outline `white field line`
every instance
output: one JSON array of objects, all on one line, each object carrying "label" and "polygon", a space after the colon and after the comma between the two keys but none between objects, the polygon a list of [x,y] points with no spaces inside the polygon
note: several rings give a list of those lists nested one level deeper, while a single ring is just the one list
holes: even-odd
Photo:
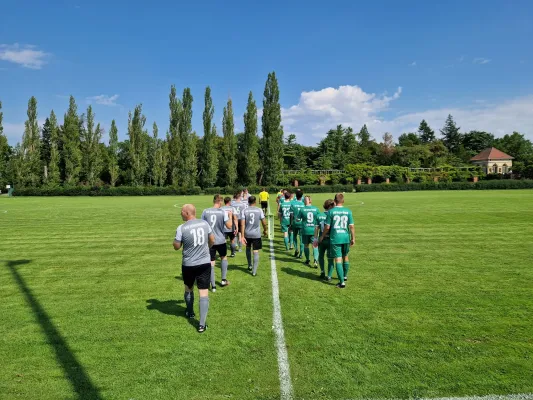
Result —
[{"label": "white field line", "polygon": [[275,335],[275,339],[277,350],[280,387],[280,400],[293,400],[293,389],[291,381],[288,355],[285,341],[280,302],[278,280],[275,257],[273,240],[270,238],[270,250],[271,270],[272,288],[273,310],[273,328]]}]

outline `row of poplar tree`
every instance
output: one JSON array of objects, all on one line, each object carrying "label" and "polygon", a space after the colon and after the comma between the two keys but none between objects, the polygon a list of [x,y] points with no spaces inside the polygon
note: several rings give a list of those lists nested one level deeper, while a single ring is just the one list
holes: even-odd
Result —
[{"label": "row of poplar tree", "polygon": [[107,145],[101,142],[103,130],[95,120],[93,109],[89,106],[85,114],[79,115],[74,97],[70,97],[69,105],[61,126],[53,110],[40,130],[37,120],[37,100],[33,96],[29,101],[24,133],[22,142],[11,148],[3,134],[1,105],[0,101],[0,183],[30,187],[85,184],[94,186],[104,183],[112,185],[126,184],[135,186],[146,185],[193,187],[197,185],[211,187],[216,185],[233,186],[238,183],[248,185],[260,182],[267,185],[277,183],[283,168],[283,130],[281,124],[281,108],[279,102],[279,90],[276,76],[274,72],[268,75],[264,90],[261,128],[263,135],[259,138],[258,129],[257,105],[250,91],[244,119],[244,132],[237,137],[234,131],[234,116],[231,98],[223,109],[222,138],[218,133],[213,121],[214,111],[210,86],[205,89],[203,119],[203,136],[199,137],[192,129],[192,109],[193,97],[189,88],[184,89],[182,96],[178,97],[175,86],[171,87],[169,98],[170,120],[166,137],[160,137],[158,126],[154,121],[149,134],[141,105],[137,105],[128,117],[127,140],[119,143],[116,122],[112,121]]}]

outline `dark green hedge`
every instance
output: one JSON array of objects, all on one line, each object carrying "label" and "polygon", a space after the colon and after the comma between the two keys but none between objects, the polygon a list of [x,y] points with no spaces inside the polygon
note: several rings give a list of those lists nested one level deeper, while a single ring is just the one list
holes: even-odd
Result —
[{"label": "dark green hedge", "polygon": [[[327,193],[352,192],[355,187],[356,192],[410,191],[429,190],[479,190],[502,189],[533,189],[533,180],[494,180],[490,181],[480,181],[476,183],[464,182],[437,182],[411,183],[407,184],[401,183],[361,185],[310,185],[298,187],[306,193]],[[187,189],[170,187],[129,187],[125,186],[113,187],[83,187],[30,188],[16,188],[15,196],[140,196],[163,195],[193,195],[206,194],[210,195],[219,193],[225,195],[232,194],[241,188],[210,188],[203,191],[199,186]],[[250,187],[249,192],[256,194],[260,191],[261,187]],[[275,193],[278,189],[273,187],[268,189],[270,193]],[[297,188],[287,187],[293,191]]]}]

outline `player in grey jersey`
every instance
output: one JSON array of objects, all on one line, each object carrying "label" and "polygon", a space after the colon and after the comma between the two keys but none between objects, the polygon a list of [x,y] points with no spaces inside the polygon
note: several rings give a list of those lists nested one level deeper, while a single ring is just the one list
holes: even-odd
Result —
[{"label": "player in grey jersey", "polygon": [[210,247],[215,243],[215,237],[209,224],[205,221],[196,219],[196,210],[193,204],[186,204],[182,207],[181,216],[185,222],[177,228],[175,238],[173,244],[175,250],[179,250],[183,247],[182,268],[182,274],[185,287],[184,298],[186,305],[186,317],[191,319],[195,317],[193,309],[194,301],[194,294],[193,289],[195,281],[199,291],[200,301],[199,299],[200,317],[198,332],[202,333],[207,329],[206,321],[209,305],[208,291],[211,266],[210,259]]},{"label": "player in grey jersey", "polygon": [[[252,275],[256,277],[259,261],[259,252],[262,248],[261,231],[260,225],[262,224],[263,230],[263,234],[267,236],[267,226],[264,214],[262,210],[256,206],[256,200],[255,196],[250,196],[248,200],[249,207],[241,212],[240,227],[242,236],[241,240],[243,245],[246,245],[246,253],[248,264],[248,270],[252,271]],[[251,250],[254,256],[252,268]]]},{"label": "player in grey jersey", "polygon": [[233,214],[232,217],[233,223],[231,228],[226,228],[225,230],[226,238],[229,238],[231,251],[230,257],[235,257],[236,248],[237,246],[235,238],[238,231],[238,215],[239,215],[231,205],[232,198],[228,197],[224,197],[224,203],[225,205],[221,208]]},{"label": "player in grey jersey", "polygon": [[[246,207],[245,203],[241,200],[242,196],[242,191],[237,191],[234,195],[231,205],[234,209],[234,211],[238,218],[240,220],[242,213],[242,212]],[[238,243],[241,243],[242,239],[242,236],[240,230],[238,233]],[[241,251],[240,247],[239,249],[239,253]]]},{"label": "player in grey jersey", "polygon": [[201,219],[207,222],[213,231],[215,238],[215,244],[210,248],[211,266],[211,287],[213,292],[216,292],[215,271],[215,265],[216,253],[218,253],[221,259],[221,267],[222,275],[221,286],[225,286],[229,285],[229,281],[227,281],[227,274],[228,266],[225,230],[232,227],[233,213],[222,209],[222,196],[218,194],[214,196],[213,202],[214,204],[212,208],[205,209],[202,214]]}]

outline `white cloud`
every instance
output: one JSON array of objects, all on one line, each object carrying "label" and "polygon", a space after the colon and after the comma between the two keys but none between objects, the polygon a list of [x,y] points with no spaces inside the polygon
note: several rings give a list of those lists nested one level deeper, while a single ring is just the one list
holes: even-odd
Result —
[{"label": "white cloud", "polygon": [[12,45],[0,44],[0,60],[6,61],[21,65],[26,68],[35,69],[41,69],[44,64],[46,64],[49,54],[41,50],[37,50],[35,46],[27,45],[20,45],[16,43]]},{"label": "white cloud", "polygon": [[102,95],[87,97],[86,100],[89,104],[93,102],[100,105],[111,106],[115,106],[119,105],[116,102],[120,95],[116,94],[112,96],[104,95]]},{"label": "white cloud", "polygon": [[480,64],[482,65],[487,64],[491,62],[491,60],[486,58],[474,58],[473,63],[476,64]]},{"label": "white cloud", "polygon": [[409,65],[413,67],[417,66],[417,62],[415,61],[413,61],[413,62],[409,64]]},{"label": "white cloud", "polygon": [[295,133],[302,144],[313,145],[325,136],[327,131],[334,128],[339,124],[350,126],[357,132],[363,124],[367,125],[374,138],[379,140],[386,131],[397,137],[402,133],[416,131],[421,120],[425,119],[437,133],[443,125],[448,114],[452,114],[462,131],[476,130],[485,130],[499,136],[516,130],[533,139],[533,96],[512,99],[498,104],[473,102],[471,106],[462,108],[454,107],[445,107],[405,113],[388,118],[384,114],[392,102],[400,98],[401,88],[392,96],[367,93],[357,86],[342,86],[338,88],[327,88],[319,91],[303,92],[297,105],[282,109],[282,121],[286,137],[290,133]]}]

